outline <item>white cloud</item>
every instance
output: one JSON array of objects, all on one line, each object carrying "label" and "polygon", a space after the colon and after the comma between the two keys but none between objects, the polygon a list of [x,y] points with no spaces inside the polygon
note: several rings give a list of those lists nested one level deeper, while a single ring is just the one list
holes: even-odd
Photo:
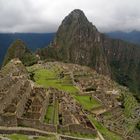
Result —
[{"label": "white cloud", "polygon": [[140,7],[139,9],[140,1],[138,0],[0,0],[0,20],[1,18],[0,27],[0,32],[55,32],[63,19],[69,12],[75,9],[82,9],[85,13],[89,20],[95,25],[96,25],[99,30],[103,32],[106,31],[123,30],[121,31],[140,30]]}]

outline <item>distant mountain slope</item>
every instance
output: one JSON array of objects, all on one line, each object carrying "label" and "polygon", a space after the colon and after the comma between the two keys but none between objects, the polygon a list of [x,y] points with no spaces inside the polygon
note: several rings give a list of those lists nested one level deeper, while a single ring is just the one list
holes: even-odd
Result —
[{"label": "distant mountain slope", "polygon": [[4,58],[3,65],[4,66],[11,60],[15,58],[19,58],[25,66],[29,66],[37,62],[37,58],[34,53],[31,52],[25,43],[21,40],[17,40],[13,42],[8,49],[6,54]]},{"label": "distant mountain slope", "polygon": [[19,39],[23,40],[32,51],[34,51],[38,48],[41,48],[47,45],[53,40],[55,33],[13,33],[15,34],[9,33],[0,33],[0,65],[1,65],[7,50],[11,43],[18,39]]},{"label": "distant mountain slope", "polygon": [[140,31],[133,31],[128,33],[119,31],[115,31],[117,32],[113,32],[105,33],[110,37],[116,39],[120,39],[134,43],[139,44],[140,44]]}]

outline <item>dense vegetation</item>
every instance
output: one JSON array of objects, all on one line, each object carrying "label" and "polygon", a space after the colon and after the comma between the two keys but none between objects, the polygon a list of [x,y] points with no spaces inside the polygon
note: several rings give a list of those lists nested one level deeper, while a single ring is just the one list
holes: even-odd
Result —
[{"label": "dense vegetation", "polygon": [[139,124],[140,120],[138,112],[135,110],[139,108],[139,105],[137,101],[132,94],[128,93],[123,93],[122,96],[122,101],[124,109],[125,120],[126,124],[126,133],[130,133],[132,132],[137,128],[139,128]]},{"label": "dense vegetation", "polygon": [[27,45],[31,51],[35,51],[38,48],[42,48],[50,44],[50,43],[53,39],[55,35],[55,33],[0,33],[0,65],[2,65],[3,60],[6,53],[11,43],[17,40],[18,39],[20,39],[27,43]]},{"label": "dense vegetation", "polygon": [[[129,87],[130,90],[135,93],[139,94],[140,92],[140,74],[139,76],[140,68],[140,47],[137,46],[133,44],[118,40],[108,39],[105,41],[107,42],[104,47],[105,48],[105,52],[107,56],[109,64],[110,64],[111,71],[113,79],[117,81],[120,84],[124,86]],[[109,54],[107,53],[110,52]],[[109,44],[111,45],[108,45]]]},{"label": "dense vegetation", "polygon": [[19,58],[25,66],[29,66],[35,64],[37,61],[37,57],[27,48],[25,43],[24,42],[20,40],[16,40],[16,41],[12,43],[10,47],[9,47],[7,52],[5,56],[4,63],[3,61],[3,66],[7,64],[11,59],[15,58]]},{"label": "dense vegetation", "polygon": [[106,140],[123,140],[122,137],[121,137],[118,135],[110,131],[105,127],[102,125],[104,124],[102,124],[95,119],[94,117],[90,116],[89,117],[89,118],[95,126],[99,132],[103,135]]}]

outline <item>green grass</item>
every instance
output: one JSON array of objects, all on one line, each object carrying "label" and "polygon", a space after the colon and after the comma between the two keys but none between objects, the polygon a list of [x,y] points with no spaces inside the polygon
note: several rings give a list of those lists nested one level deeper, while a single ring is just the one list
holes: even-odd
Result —
[{"label": "green grass", "polygon": [[106,119],[110,119],[112,117],[112,113],[110,112],[105,112],[104,115],[105,120]]},{"label": "green grass", "polygon": [[54,120],[52,120],[54,109],[53,105],[49,105],[47,109],[44,121],[47,123],[50,123]]},{"label": "green grass", "polygon": [[53,135],[49,135],[45,137],[41,136],[40,136],[33,138],[28,137],[30,136],[19,134],[13,134],[9,135],[4,136],[8,138],[11,140],[56,140],[56,137]]},{"label": "green grass", "polygon": [[65,134],[73,137],[82,138],[94,139],[98,137],[97,136],[92,134],[81,134],[77,132],[73,133],[67,133]]},{"label": "green grass", "polygon": [[49,105],[47,110],[46,113],[44,120],[46,123],[51,123],[58,124],[59,120],[58,122],[58,101],[56,101],[54,105]]},{"label": "green grass", "polygon": [[58,100],[57,101],[56,99],[55,104],[54,117],[54,124],[58,124],[57,125],[59,124],[58,111],[58,103],[59,105]]},{"label": "green grass", "polygon": [[128,93],[126,93],[122,96],[124,96],[123,102],[124,108],[124,112],[126,117],[128,118],[132,116],[135,108],[138,107],[138,103],[136,99],[135,100],[134,96]]},{"label": "green grass", "polygon": [[91,116],[89,116],[89,118],[93,124],[94,124],[97,129],[103,136],[106,140],[123,140],[122,137],[121,137],[118,135],[110,131],[99,122]]},{"label": "green grass", "polygon": [[57,140],[55,136],[51,136],[47,137],[39,137],[34,140]]},{"label": "green grass", "polygon": [[58,73],[55,71],[51,69],[50,70],[46,69],[39,69],[35,71],[35,75],[34,78],[37,84],[41,85],[47,88],[52,87],[57,88],[57,89],[72,93],[74,93],[78,91],[78,90],[75,86],[74,87],[71,83],[70,79],[66,78],[61,79],[58,77]]},{"label": "green grass", "polygon": [[28,137],[29,136],[18,134],[14,134],[6,136],[12,140],[29,140]]},{"label": "green grass", "polygon": [[93,98],[90,100],[90,96],[82,96],[74,95],[75,99],[82,105],[84,109],[89,110],[90,110],[97,107],[101,106],[100,102]]}]

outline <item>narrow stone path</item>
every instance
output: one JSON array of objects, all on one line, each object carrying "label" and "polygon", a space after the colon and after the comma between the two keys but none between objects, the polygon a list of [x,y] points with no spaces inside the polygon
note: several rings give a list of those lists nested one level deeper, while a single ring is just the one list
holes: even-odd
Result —
[{"label": "narrow stone path", "polygon": [[31,133],[33,132],[34,133],[37,135],[41,136],[54,135],[56,136],[57,140],[61,140],[61,137],[68,138],[70,138],[78,140],[101,140],[98,138],[93,139],[87,138],[80,138],[72,136],[64,135],[56,133],[48,132],[32,128],[20,127],[8,127],[0,126],[0,134],[11,134],[15,133],[19,134],[32,135]]}]

